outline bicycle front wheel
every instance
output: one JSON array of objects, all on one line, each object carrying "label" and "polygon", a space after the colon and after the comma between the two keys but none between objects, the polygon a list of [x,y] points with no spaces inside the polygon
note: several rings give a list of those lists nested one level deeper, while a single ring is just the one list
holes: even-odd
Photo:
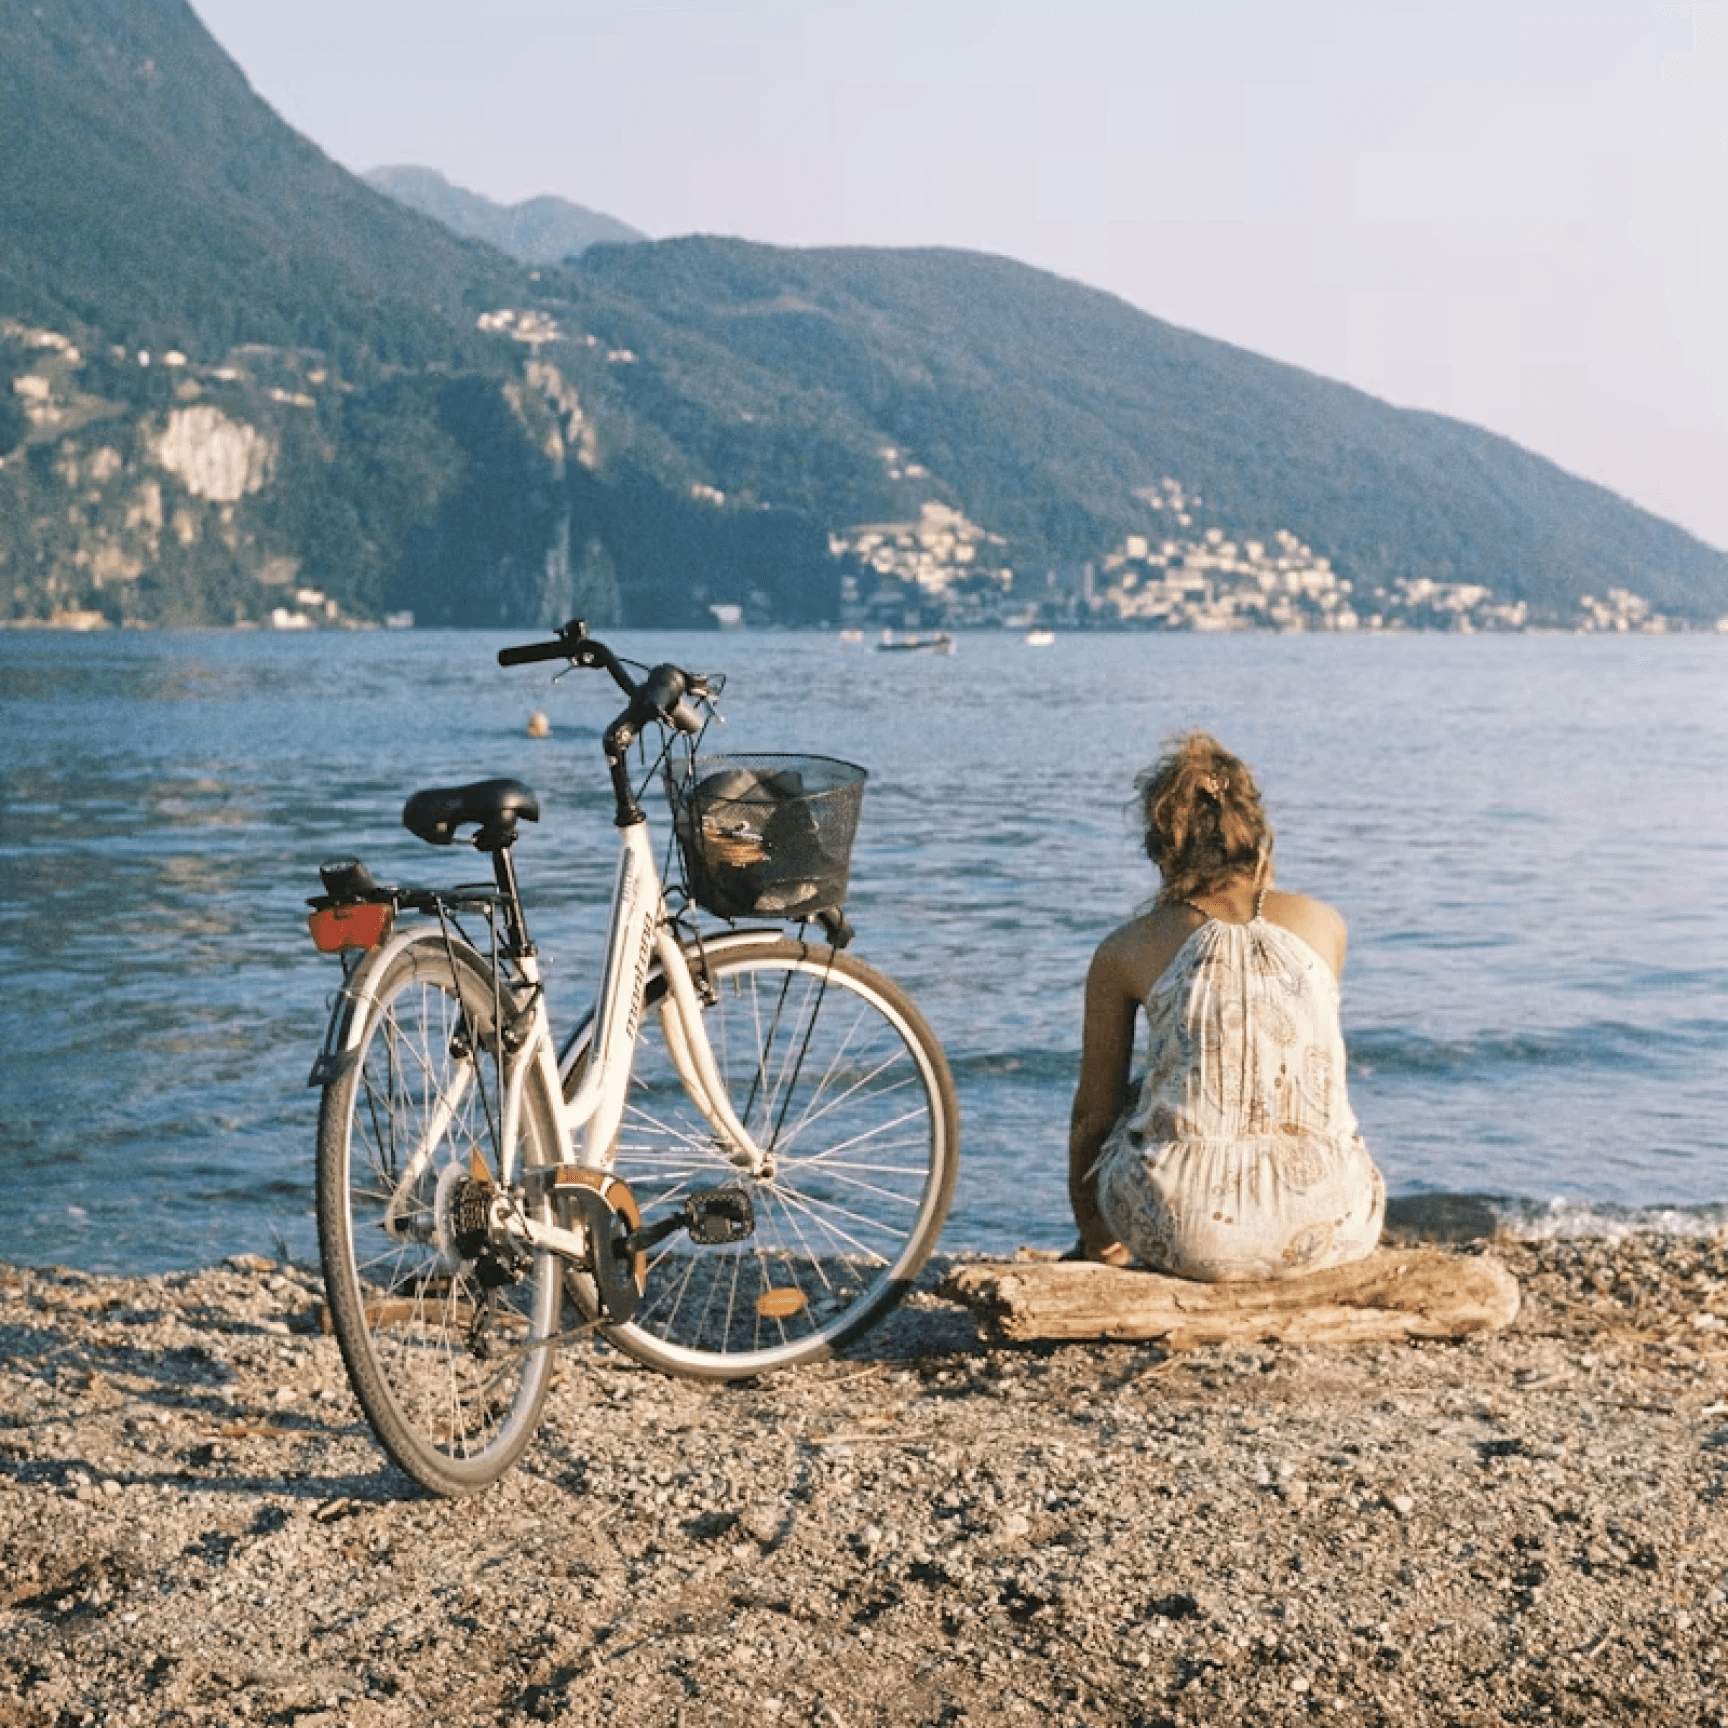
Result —
[{"label": "bicycle front wheel", "polygon": [[[935,1245],[952,1197],[958,1157],[958,1110],[949,1068],[935,1035],[901,991],[872,968],[826,947],[768,938],[740,948],[717,947],[702,966],[692,953],[709,1040],[733,1110],[768,1158],[756,1175],[735,1169],[672,1064],[660,1014],[645,1015],[613,1165],[650,1221],[707,1189],[735,1187],[748,1194],[753,1229],[737,1242],[703,1245],[682,1230],[652,1253],[641,1303],[630,1321],[606,1330],[620,1349],[665,1371],[711,1379],[739,1378],[827,1355],[863,1331],[906,1292]],[[581,1077],[579,1059],[568,1071],[567,1090]],[[662,1002],[665,985],[655,980],[649,1001]]]},{"label": "bicycle front wheel", "polygon": [[[400,1467],[423,1486],[441,1495],[469,1494],[494,1480],[514,1463],[536,1430],[552,1372],[552,1346],[562,1294],[559,1267],[549,1252],[506,1251],[486,1239],[485,1209],[500,1177],[502,1090],[495,1033],[497,995],[490,966],[471,949],[430,929],[383,964],[352,1060],[323,1091],[317,1151],[317,1211],[327,1302],[351,1383],[380,1444]],[[514,1169],[553,1162],[556,1139],[543,1082],[529,1074]],[[519,1203],[545,1221],[544,1197]]]}]

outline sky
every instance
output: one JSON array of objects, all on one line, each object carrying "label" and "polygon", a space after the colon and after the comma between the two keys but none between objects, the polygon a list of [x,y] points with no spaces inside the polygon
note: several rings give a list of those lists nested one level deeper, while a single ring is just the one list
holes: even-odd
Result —
[{"label": "sky", "polygon": [[420,164],[504,204],[552,192],[662,238],[706,232],[783,245],[947,246],[1001,254],[1108,291],[1156,317],[1412,406],[1486,426],[1728,550],[1728,0],[606,0],[293,0],[191,0],[201,19],[277,112],[346,168]]}]

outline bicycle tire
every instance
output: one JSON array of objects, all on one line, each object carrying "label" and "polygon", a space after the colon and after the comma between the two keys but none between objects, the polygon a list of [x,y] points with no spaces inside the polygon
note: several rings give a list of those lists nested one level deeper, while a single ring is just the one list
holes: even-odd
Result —
[{"label": "bicycle tire", "polygon": [[[739,1186],[750,1195],[754,1231],[739,1243],[700,1247],[682,1230],[650,1253],[641,1305],[629,1322],[604,1327],[605,1335],[630,1356],[672,1374],[714,1380],[743,1378],[830,1355],[874,1323],[907,1292],[936,1244],[952,1197],[958,1162],[958,1106],[941,1044],[903,992],[874,969],[828,947],[769,937],[760,943],[716,944],[704,963],[691,951],[711,1044],[734,1111],[773,1160],[771,1171],[754,1177],[733,1167],[671,1065],[659,1013],[644,1013],[625,1110],[611,1163],[650,1222],[705,1188]],[[579,1028],[564,1061],[566,1095],[572,1096],[582,1071],[586,1032]],[[656,973],[647,998],[657,1008],[667,988]]]},{"label": "bicycle tire", "polygon": [[[496,1173],[501,1095],[496,1059],[494,974],[478,953],[430,928],[382,960],[359,1038],[344,1071],[324,1088],[319,1119],[316,1183],[320,1248],[330,1317],[355,1394],[382,1448],[404,1472],[436,1495],[459,1496],[480,1490],[512,1467],[536,1431],[552,1374],[562,1286],[556,1258],[540,1250],[509,1266],[485,1248],[465,1259],[456,1244],[455,1203],[481,1163]],[[555,1159],[555,1117],[543,1079],[527,1075],[518,1170]],[[428,1123],[437,1138],[410,1188],[397,1191]],[[523,1208],[544,1221],[548,1203],[539,1189]]]}]

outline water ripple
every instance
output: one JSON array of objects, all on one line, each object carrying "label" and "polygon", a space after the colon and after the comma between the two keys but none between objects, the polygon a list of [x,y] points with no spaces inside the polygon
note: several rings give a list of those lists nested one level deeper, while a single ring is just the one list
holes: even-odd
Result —
[{"label": "water ripple", "polygon": [[[948,1045],[961,1096],[965,1155],[948,1241],[958,1247],[1065,1246],[1065,1144],[1086,962],[1095,943],[1152,892],[1130,811],[1132,777],[1174,730],[1207,725],[1256,765],[1277,830],[1280,879],[1334,899],[1353,926],[1345,999],[1353,1102],[1393,1191],[1497,1193],[1540,1217],[1712,1218],[1728,1198],[1721,1125],[1728,1117],[1728,770],[1727,639],[1071,637],[1031,654],[1011,635],[964,637],[954,658],[879,655],[830,635],[627,637],[633,653],[731,673],[723,749],[815,750],[871,768],[853,875],[858,951],[905,985]],[[406,836],[398,812],[414,786],[511,773],[537,787],[545,812],[518,855],[559,1018],[579,1010],[597,969],[614,840],[594,743],[616,704],[604,679],[499,672],[488,635],[0,634],[0,963],[7,970],[0,1091],[12,1162],[4,1256],[126,1271],[189,1265],[244,1248],[310,1253],[313,1096],[303,1084],[336,974],[306,942],[303,905],[324,855],[359,849],[386,879],[478,873]],[[525,737],[534,708],[551,714],[551,740]]]}]

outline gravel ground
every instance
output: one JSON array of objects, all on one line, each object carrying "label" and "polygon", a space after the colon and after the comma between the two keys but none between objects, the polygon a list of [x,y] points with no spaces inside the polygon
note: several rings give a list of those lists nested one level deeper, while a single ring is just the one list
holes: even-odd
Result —
[{"label": "gravel ground", "polygon": [[200,1272],[130,1280],[0,1267],[0,1728],[143,1723],[449,1728],[472,1724],[806,1724],[1223,1723],[1728,1725],[1728,1237],[1494,1244],[1524,1284],[1525,1306],[1510,1331],[1460,1342],[1328,1349],[992,1346],[930,1284],[849,1358],[731,1389],[671,1382],[592,1345],[567,1352],[539,1441],[511,1478],[464,1503],[421,1499],[383,1463],[350,1397],[334,1342],[319,1333],[316,1273],[248,1258]]}]

